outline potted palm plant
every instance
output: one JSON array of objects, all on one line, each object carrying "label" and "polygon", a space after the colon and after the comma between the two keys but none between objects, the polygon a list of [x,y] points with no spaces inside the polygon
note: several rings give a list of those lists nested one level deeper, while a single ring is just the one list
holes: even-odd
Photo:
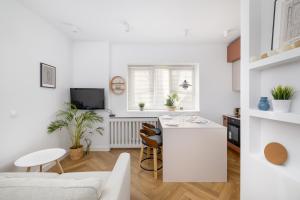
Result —
[{"label": "potted palm plant", "polygon": [[178,93],[173,92],[175,93],[171,93],[166,100],[165,106],[167,107],[169,111],[175,111],[176,107],[175,103],[176,105],[176,103],[179,99],[178,95],[176,94]]},{"label": "potted palm plant", "polygon": [[68,103],[66,109],[58,111],[56,120],[51,122],[48,128],[48,133],[50,134],[55,132],[64,128],[68,131],[72,142],[72,146],[70,148],[70,156],[72,160],[80,160],[83,156],[83,145],[81,144],[81,140],[87,138],[89,134],[98,133],[102,135],[103,128],[95,126],[97,124],[103,122],[103,118],[95,112],[91,111],[80,112],[74,105]]},{"label": "potted palm plant", "polygon": [[273,111],[276,112],[289,112],[291,103],[291,99],[295,93],[295,89],[289,86],[282,86],[280,85],[274,88],[273,88],[271,92],[274,99],[273,101],[272,99]]}]

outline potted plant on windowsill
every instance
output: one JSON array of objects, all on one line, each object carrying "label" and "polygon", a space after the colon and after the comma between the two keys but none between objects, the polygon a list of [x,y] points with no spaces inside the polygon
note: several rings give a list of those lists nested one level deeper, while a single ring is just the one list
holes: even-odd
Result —
[{"label": "potted plant on windowsill", "polygon": [[140,102],[139,105],[140,112],[141,111],[143,111],[145,106],[145,103],[144,102]]},{"label": "potted plant on windowsill", "polygon": [[70,148],[70,156],[72,160],[80,160],[83,156],[83,145],[81,144],[81,140],[87,138],[89,134],[98,133],[102,135],[103,127],[96,127],[95,125],[103,122],[103,118],[96,113],[92,111],[79,112],[77,108],[73,104],[67,103],[67,108],[63,110],[59,110],[57,114],[57,118],[54,122],[53,120],[48,127],[48,133],[50,134],[55,132],[64,128],[68,131],[72,142],[72,146]]},{"label": "potted plant on windowsill", "polygon": [[179,100],[179,98],[177,94],[178,93],[173,92],[175,93],[170,94],[166,100],[165,106],[167,107],[169,111],[175,111],[176,109],[176,105],[175,105],[178,100]]},{"label": "potted plant on windowsill", "polygon": [[273,101],[272,99],[273,111],[276,112],[288,112],[290,111],[291,99],[295,93],[295,89],[289,86],[282,86],[280,85],[272,89],[272,92],[271,92],[274,99]]}]

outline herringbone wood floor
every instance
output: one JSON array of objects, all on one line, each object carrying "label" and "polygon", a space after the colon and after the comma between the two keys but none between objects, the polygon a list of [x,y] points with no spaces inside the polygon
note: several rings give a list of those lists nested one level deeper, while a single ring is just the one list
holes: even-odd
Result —
[{"label": "herringbone wood floor", "polygon": [[[127,152],[131,154],[131,200],[165,200],[169,199],[174,200],[238,200],[240,191],[240,163],[238,154],[228,149],[228,183],[163,183],[162,181],[161,170],[159,173],[158,180],[154,180],[152,173],[140,169],[138,165],[139,153],[138,149],[114,149],[109,152],[92,152],[82,160],[78,161],[72,161],[68,158],[65,158],[61,163],[66,173],[67,172],[92,171],[111,171],[120,153]],[[49,171],[59,171],[55,166]]]}]

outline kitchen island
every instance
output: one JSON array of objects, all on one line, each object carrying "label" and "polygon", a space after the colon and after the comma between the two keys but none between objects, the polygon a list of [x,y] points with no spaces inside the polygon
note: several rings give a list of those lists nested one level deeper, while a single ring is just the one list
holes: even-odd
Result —
[{"label": "kitchen island", "polygon": [[174,117],[166,116],[161,116],[159,119],[159,125],[163,135],[163,182],[227,182],[227,137],[226,128],[216,123],[202,118],[198,116],[178,116]]}]

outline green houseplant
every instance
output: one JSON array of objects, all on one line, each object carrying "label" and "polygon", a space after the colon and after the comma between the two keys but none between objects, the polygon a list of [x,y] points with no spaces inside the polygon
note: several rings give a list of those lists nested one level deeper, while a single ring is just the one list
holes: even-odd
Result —
[{"label": "green houseplant", "polygon": [[294,88],[289,86],[284,86],[278,85],[272,89],[271,93],[274,99],[273,101],[272,99],[273,111],[276,112],[289,112],[291,103],[291,98],[294,96],[295,92]]},{"label": "green houseplant", "polygon": [[48,127],[48,133],[50,134],[56,132],[57,130],[61,131],[62,129],[66,129],[69,133],[72,144],[70,148],[70,156],[72,160],[77,160],[83,157],[83,145],[81,144],[81,140],[87,138],[89,134],[98,133],[102,135],[103,128],[95,126],[97,124],[103,122],[103,118],[95,112],[91,111],[80,112],[73,104],[67,103],[65,109],[58,111],[56,117],[58,118],[54,121],[52,121]]},{"label": "green houseplant", "polygon": [[178,95],[176,95],[178,94],[174,92],[170,94],[166,100],[165,106],[167,107],[169,111],[175,111],[176,107],[175,103],[176,105],[176,103],[179,99]]},{"label": "green houseplant", "polygon": [[140,111],[143,111],[144,110],[145,104],[144,102],[140,102],[139,105]]}]

